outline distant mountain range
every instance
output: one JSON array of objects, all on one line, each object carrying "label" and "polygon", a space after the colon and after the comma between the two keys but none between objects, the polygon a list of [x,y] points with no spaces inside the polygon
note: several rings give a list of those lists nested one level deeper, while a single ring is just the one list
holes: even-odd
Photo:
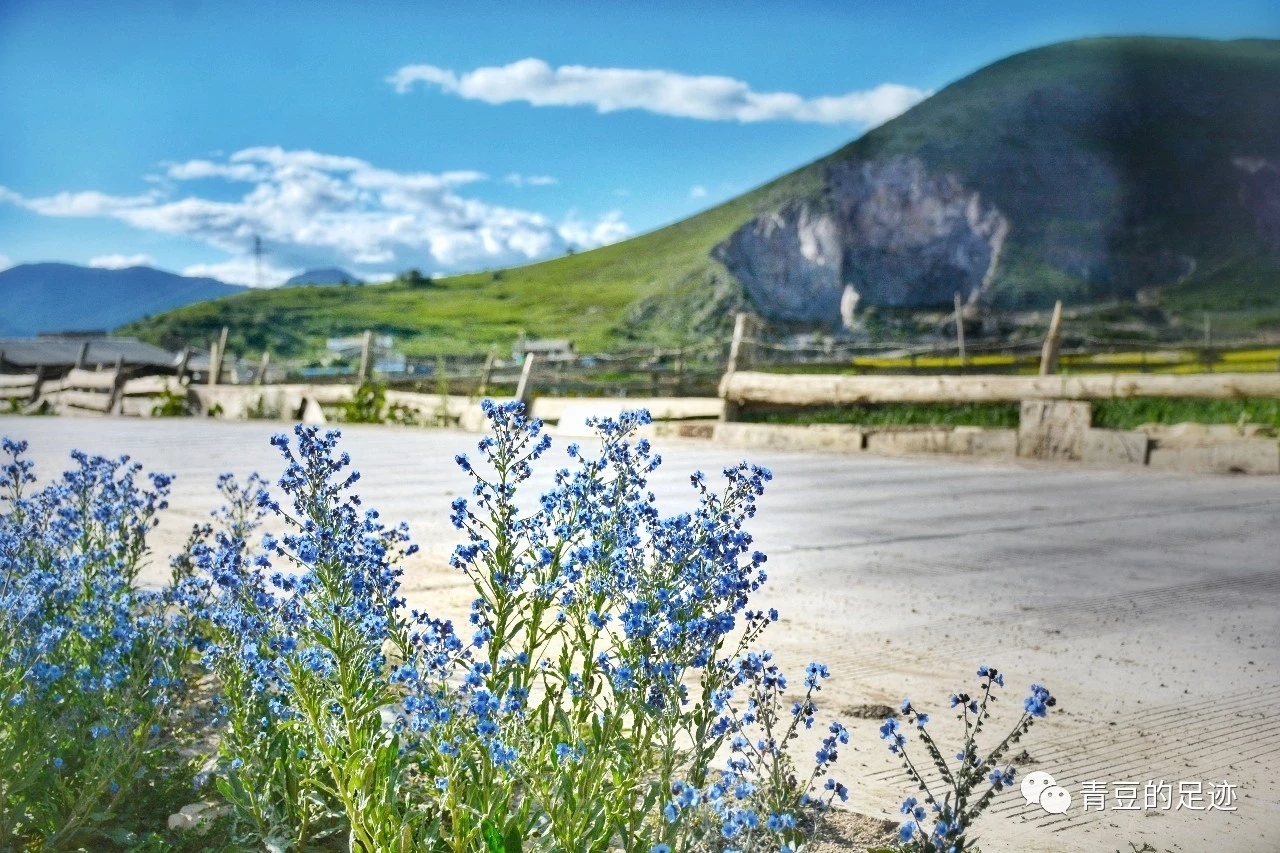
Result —
[{"label": "distant mountain range", "polygon": [[359,284],[363,283],[359,278],[340,268],[331,267],[307,270],[287,280],[283,286],[326,285]]},{"label": "distant mountain range", "polygon": [[241,293],[246,288],[203,277],[188,277],[148,267],[117,269],[92,268],[62,263],[20,264],[0,272],[0,336],[24,337],[46,332],[65,331],[108,330],[156,314],[198,302]]}]

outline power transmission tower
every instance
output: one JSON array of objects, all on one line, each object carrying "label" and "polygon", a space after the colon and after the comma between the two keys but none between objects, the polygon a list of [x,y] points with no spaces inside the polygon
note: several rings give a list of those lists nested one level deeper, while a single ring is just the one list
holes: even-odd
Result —
[{"label": "power transmission tower", "polygon": [[262,257],[265,253],[260,236],[254,235],[253,251],[255,266],[255,286],[260,289],[263,285],[262,280]]}]

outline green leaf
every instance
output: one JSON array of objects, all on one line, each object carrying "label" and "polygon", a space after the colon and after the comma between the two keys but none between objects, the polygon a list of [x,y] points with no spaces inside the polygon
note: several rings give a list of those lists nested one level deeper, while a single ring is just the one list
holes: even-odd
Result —
[{"label": "green leaf", "polygon": [[487,820],[482,823],[482,833],[485,843],[487,853],[509,853],[502,837],[497,828],[489,821]]}]

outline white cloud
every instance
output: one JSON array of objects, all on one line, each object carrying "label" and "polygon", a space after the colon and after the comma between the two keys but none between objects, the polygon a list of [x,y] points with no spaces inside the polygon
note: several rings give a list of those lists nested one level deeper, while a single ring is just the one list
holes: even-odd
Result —
[{"label": "white cloud", "polygon": [[[238,151],[221,161],[199,160],[166,164],[166,182],[201,180],[247,184],[240,199],[220,200],[193,194],[175,198],[175,182],[135,196],[114,196],[95,191],[67,192],[32,199],[0,186],[0,202],[8,202],[49,217],[108,217],[147,231],[191,237],[232,255],[227,261],[188,268],[239,283],[254,284],[250,251],[256,236],[266,244],[275,264],[262,278],[272,284],[285,277],[295,265],[348,264],[397,269],[413,266],[455,270],[520,263],[560,253],[567,247],[587,248],[624,237],[632,233],[616,211],[591,224],[571,217],[560,225],[538,212],[492,204],[459,192],[463,187],[488,179],[478,171],[400,172],[379,168],[359,158],[270,147],[254,147]],[[546,176],[521,177],[526,184],[540,185],[549,180]]]},{"label": "white cloud", "polygon": [[11,268],[13,264],[10,258],[6,255],[0,254],[0,271],[2,271]]},{"label": "white cloud", "polygon": [[183,163],[173,163],[167,164],[166,176],[175,180],[193,180],[215,178],[237,181],[254,182],[266,179],[269,173],[257,166],[249,163],[241,163],[221,164],[206,160],[193,160]]},{"label": "white cloud", "polygon": [[95,191],[65,192],[45,197],[26,199],[18,194],[9,192],[7,198],[42,215],[58,217],[82,217],[115,216],[136,208],[154,204],[161,196],[157,190],[140,196],[124,197],[111,196]]},{"label": "white cloud", "polygon": [[884,83],[869,90],[811,98],[788,92],[755,92],[746,82],[723,76],[693,76],[665,70],[566,66],[554,68],[541,59],[528,58],[502,66],[482,67],[462,74],[428,64],[404,66],[386,79],[400,93],[405,93],[421,82],[462,98],[498,104],[520,101],[536,106],[594,106],[599,113],[636,109],[672,116],[706,120],[747,122],[782,121],[875,125],[893,118],[929,95],[926,91],[895,83]]},{"label": "white cloud", "polygon": [[689,196],[692,199],[702,199],[707,197],[707,189],[701,185],[695,185],[690,189]]},{"label": "white cloud", "polygon": [[543,175],[523,175],[516,173],[511,173],[503,177],[502,182],[519,188],[526,186],[534,186],[534,187],[554,185],[558,183],[557,179],[551,176]]},{"label": "white cloud", "polygon": [[615,210],[606,214],[593,224],[582,221],[572,213],[559,228],[559,232],[565,243],[575,247],[590,248],[617,242],[631,235],[632,231],[622,219],[621,212]]},{"label": "white cloud", "polygon": [[112,254],[92,257],[89,261],[89,267],[108,269],[122,269],[139,266],[155,267],[156,261],[149,255],[140,253],[135,255]]},{"label": "white cloud", "polygon": [[[182,274],[186,276],[214,278],[224,282],[252,287],[258,284],[258,270],[252,256],[237,256],[223,262],[191,265],[183,268]],[[303,271],[303,268],[278,268],[264,259],[261,265],[261,284],[266,287],[278,286],[291,277]]]}]

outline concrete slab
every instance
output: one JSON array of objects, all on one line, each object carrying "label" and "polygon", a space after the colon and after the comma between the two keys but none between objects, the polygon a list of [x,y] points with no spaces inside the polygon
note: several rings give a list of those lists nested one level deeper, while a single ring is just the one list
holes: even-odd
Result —
[{"label": "concrete slab", "polygon": [[948,441],[949,453],[964,455],[992,457],[1015,457],[1017,446],[1017,431],[1013,429],[974,427],[961,426],[954,428]]},{"label": "concrete slab", "polygon": [[1248,438],[1276,438],[1275,429],[1271,425],[1250,423],[1238,424],[1206,424],[1186,422],[1172,425],[1160,424],[1146,424],[1138,428],[1146,432],[1164,448],[1179,447],[1201,447],[1224,443],[1228,443]]},{"label": "concrete slab", "polygon": [[1086,402],[1063,400],[1025,400],[1021,405],[1018,433],[1018,446],[1017,453],[1019,457],[1052,460],[1079,460],[1082,456],[1086,431],[1091,427],[1091,405]]},{"label": "concrete slab", "polygon": [[1273,438],[1241,438],[1230,441],[1220,441],[1210,444],[1188,445],[1168,445],[1162,440],[1158,440],[1150,451],[1148,464],[1151,468],[1175,471],[1227,474],[1280,474],[1280,442]]},{"label": "concrete slab", "polygon": [[948,452],[952,430],[945,428],[920,428],[910,429],[877,430],[867,435],[866,447],[868,451],[879,455],[894,456]]},{"label": "concrete slab", "polygon": [[926,454],[947,454],[995,457],[1013,457],[1017,444],[1017,433],[1011,429],[992,429],[976,427],[927,427],[923,428],[886,428],[867,431],[866,447],[869,452],[890,456]]},{"label": "concrete slab", "polygon": [[1089,428],[1085,433],[1081,449],[1081,461],[1091,464],[1104,465],[1147,465],[1150,438],[1145,431],[1127,431]]},{"label": "concrete slab", "polygon": [[[723,411],[724,403],[719,398],[683,397],[626,398],[622,397],[602,398],[564,397],[552,397],[545,396],[535,398],[530,407],[533,416],[552,422],[571,421],[576,422],[590,415],[615,417],[624,410],[647,409],[655,421],[706,418],[718,418]],[[577,426],[567,425],[577,430]]]},{"label": "concrete slab", "polygon": [[713,433],[714,441],[725,446],[743,448],[762,448],[783,450],[852,453],[862,452],[864,445],[864,433],[860,428],[843,425],[786,425],[735,423],[716,423]]}]

